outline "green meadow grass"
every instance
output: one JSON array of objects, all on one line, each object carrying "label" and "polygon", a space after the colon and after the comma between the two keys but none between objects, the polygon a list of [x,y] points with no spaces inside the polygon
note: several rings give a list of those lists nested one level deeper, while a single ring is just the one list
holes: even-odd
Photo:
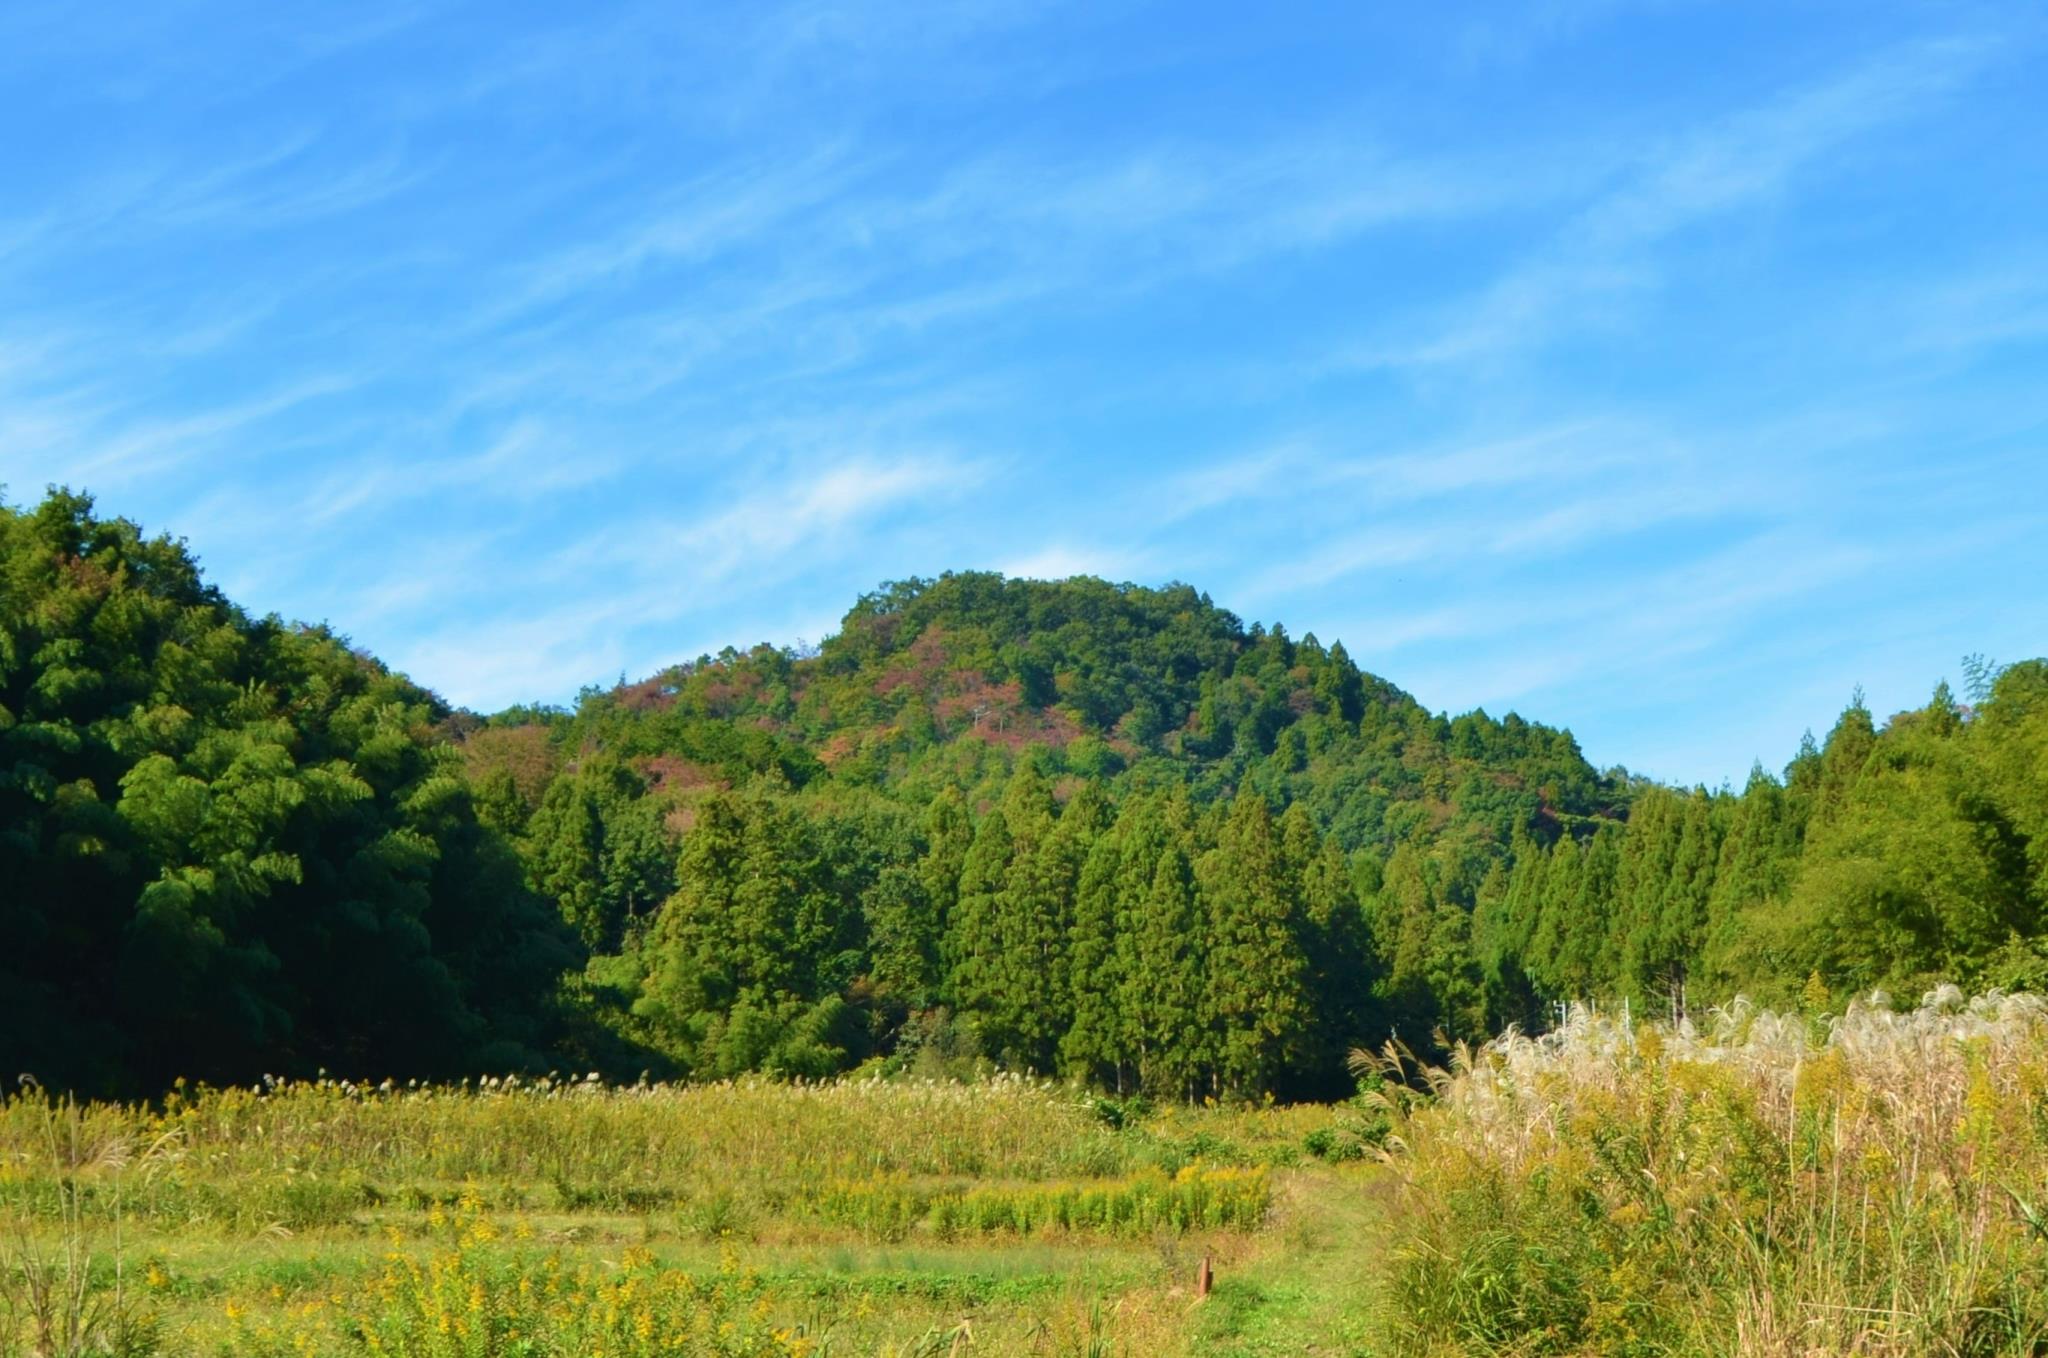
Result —
[{"label": "green meadow grass", "polygon": [[888,1355],[980,1353],[1142,1355],[1205,1352],[1192,1281],[1200,1258],[1226,1261],[1223,1277],[1268,1257],[1276,1206],[1302,1175],[1330,1174],[1305,1147],[1326,1143],[1338,1116],[1327,1108],[1174,1108],[1137,1114],[1052,1085],[1000,1078],[975,1084],[855,1081],[607,1089],[576,1080],[413,1090],[325,1081],[242,1090],[180,1090],[159,1107],[59,1104],[29,1091],[0,1105],[0,1211],[7,1225],[7,1276],[44,1284],[10,1290],[0,1354],[63,1351],[63,1279],[90,1279],[73,1300],[98,1310],[72,1319],[80,1351],[320,1356],[387,1353],[442,1358],[553,1354]]}]

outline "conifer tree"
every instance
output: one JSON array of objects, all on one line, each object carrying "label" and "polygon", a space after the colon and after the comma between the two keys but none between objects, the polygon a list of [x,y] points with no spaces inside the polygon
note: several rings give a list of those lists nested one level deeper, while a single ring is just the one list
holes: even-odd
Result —
[{"label": "conifer tree", "polygon": [[1493,862],[1477,893],[1472,923],[1472,950],[1479,970],[1488,1027],[1496,1031],[1512,1025],[1526,1029],[1539,1022],[1538,1006],[1522,960],[1527,950],[1526,925],[1519,912],[1529,889],[1530,861],[1542,862],[1542,856],[1518,830],[1515,850],[1509,859]]},{"label": "conifer tree", "polygon": [[634,1012],[663,1038],[662,1049],[687,1062],[690,1027],[699,1015],[732,1007],[745,981],[739,960],[729,945],[745,857],[744,826],[739,806],[731,795],[718,795],[701,804],[679,861],[677,891],[659,913],[645,950],[648,973]]},{"label": "conifer tree", "polygon": [[617,951],[628,923],[646,916],[674,889],[674,850],[661,826],[659,804],[647,798],[644,780],[616,759],[600,758],[550,784],[527,824],[527,859],[534,888],[555,900],[563,916],[593,951]]},{"label": "conifer tree", "polygon": [[1788,871],[1796,850],[1783,787],[1759,764],[1755,765],[1735,808],[1720,853],[1709,898],[1701,948],[1701,961],[1711,985],[1724,994],[1736,987],[1751,968],[1742,955],[1747,944],[1751,917],[1769,902],[1781,902],[1787,889]]},{"label": "conifer tree", "polygon": [[1027,807],[1015,807],[1015,823],[1026,825],[1028,834],[1018,836],[1012,861],[997,900],[998,951],[996,956],[998,984],[986,999],[996,1048],[1016,1064],[1038,1071],[1050,1071],[1070,1014],[1069,945],[1078,879],[1092,837],[1091,814],[1086,805],[1054,821],[1033,817]]},{"label": "conifer tree", "polygon": [[1384,977],[1382,998],[1389,1009],[1392,1022],[1411,1040],[1424,1042],[1437,1020],[1436,1006],[1426,987],[1430,938],[1436,902],[1421,853],[1407,841],[1398,845],[1386,863],[1373,917],[1373,933],[1379,943]]},{"label": "conifer tree", "polygon": [[1682,829],[1683,804],[1678,794],[1654,787],[1637,800],[1618,845],[1613,900],[1606,902],[1587,901],[1588,909],[1604,903],[1617,929],[1618,975],[1619,988],[1639,1002],[1658,987],[1660,969],[1665,961],[1660,947]]},{"label": "conifer tree", "polygon": [[1004,809],[996,808],[978,824],[959,877],[959,894],[945,938],[946,987],[955,1008],[983,1019],[1000,1008],[1002,931],[1000,899],[1013,861],[1014,844]]},{"label": "conifer tree", "polygon": [[1233,803],[1215,849],[1203,856],[1198,873],[1202,910],[1209,934],[1206,980],[1207,1016],[1218,1045],[1217,1080],[1223,1089],[1242,1095],[1265,1091],[1299,1057],[1309,1014],[1308,976],[1299,942],[1303,931],[1299,901],[1289,899],[1283,862],[1270,811],[1261,797],[1242,793]]},{"label": "conifer tree", "polygon": [[1527,976],[1529,959],[1542,914],[1550,851],[1517,826],[1510,848],[1512,866],[1502,909],[1503,923],[1499,936],[1504,968],[1508,958]]},{"label": "conifer tree", "polygon": [[1433,911],[1424,981],[1438,1015],[1442,1033],[1452,1041],[1475,1041],[1487,1035],[1483,983],[1471,939],[1471,913],[1455,901],[1442,899]]},{"label": "conifer tree", "polygon": [[1618,892],[1621,845],[1625,832],[1620,823],[1602,822],[1586,845],[1577,896],[1573,904],[1572,924],[1561,958],[1561,968],[1572,993],[1590,998],[1620,992],[1620,945],[1615,935],[1613,911]]},{"label": "conifer tree", "polygon": [[1120,920],[1119,879],[1124,875],[1121,823],[1098,836],[1085,859],[1075,890],[1074,921],[1069,948],[1071,1020],[1060,1042],[1059,1065],[1066,1073],[1121,1088],[1124,1070],[1123,1021],[1118,1007],[1124,987],[1119,931]]},{"label": "conifer tree", "polygon": [[917,870],[939,939],[945,940],[959,896],[962,871],[975,833],[962,795],[957,787],[947,786],[928,804],[923,825],[926,848]]},{"label": "conifer tree", "polygon": [[1784,770],[1785,807],[1787,824],[1795,842],[1803,842],[1804,834],[1819,802],[1822,762],[1820,750],[1810,729],[1803,732],[1797,752]]},{"label": "conifer tree", "polygon": [[1191,1098],[1218,1058],[1213,1033],[1205,1021],[1205,940],[1197,912],[1193,866],[1186,824],[1169,824],[1145,893],[1134,902],[1125,934],[1130,962],[1122,976],[1129,1059],[1147,1091]]},{"label": "conifer tree", "polygon": [[1579,935],[1585,924],[1582,912],[1585,852],[1576,840],[1567,834],[1553,845],[1542,880],[1542,898],[1528,956],[1528,970],[1540,996],[1548,1002],[1590,999],[1585,978],[1575,973],[1574,960],[1579,948]]},{"label": "conifer tree", "polygon": [[[1119,849],[1111,889],[1114,905],[1114,958],[1111,970],[1118,987],[1109,1020],[1100,1030],[1109,1040],[1119,1089],[1128,1075],[1142,1084],[1149,1031],[1142,1005],[1166,992],[1154,990],[1142,971],[1175,954],[1157,921],[1163,909],[1169,914],[1182,903],[1155,896],[1160,865],[1170,849],[1179,846],[1182,860],[1193,861],[1189,841],[1191,817],[1184,788],[1166,792],[1138,793],[1123,804],[1112,833]],[[1195,927],[1191,914],[1185,927]]]},{"label": "conifer tree", "polygon": [[938,994],[940,926],[927,892],[926,879],[915,867],[893,864],[884,868],[862,901],[869,944],[870,974],[878,993],[916,1009],[935,1002]]},{"label": "conifer tree", "polygon": [[1316,680],[1316,693],[1328,712],[1347,723],[1355,724],[1359,722],[1365,706],[1362,676],[1340,641],[1333,644],[1328,653],[1327,663],[1322,666]]},{"label": "conifer tree", "polygon": [[1372,984],[1371,948],[1364,917],[1341,852],[1319,834],[1304,804],[1296,802],[1283,815],[1279,824],[1284,887],[1299,904],[1301,934],[1298,946],[1305,961],[1311,1011],[1316,1017],[1304,1042],[1304,1075],[1316,1090],[1341,1088],[1344,1055],[1372,1035],[1368,1010]]},{"label": "conifer tree", "polygon": [[1839,813],[1848,800],[1854,785],[1861,775],[1877,740],[1874,724],[1859,687],[1829,735],[1821,752],[1815,796],[1815,815],[1823,821]]}]

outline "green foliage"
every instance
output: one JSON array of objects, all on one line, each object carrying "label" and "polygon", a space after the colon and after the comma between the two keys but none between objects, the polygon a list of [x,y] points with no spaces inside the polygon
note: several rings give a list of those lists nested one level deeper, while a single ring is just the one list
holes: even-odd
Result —
[{"label": "green foliage", "polygon": [[1560,839],[1547,855],[1531,841],[1515,841],[1512,870],[1474,918],[1493,1022],[1541,1022],[1545,1007],[1583,998],[1622,1001],[1672,1016],[1743,993],[1791,1002],[1808,979],[1838,993],[1920,988],[1938,981],[2028,986],[2040,979],[2048,901],[2042,890],[2042,803],[2048,795],[2048,703],[2041,702],[2041,661],[1995,673],[1980,665],[1972,682],[1977,705],[1961,709],[1943,683],[1926,708],[1898,714],[1880,728],[1858,696],[1822,745],[1806,741],[1780,781],[1757,768],[1742,793],[1648,789],[1635,796],[1626,824],[1605,822],[1586,840]]},{"label": "green foliage", "polygon": [[[1513,838],[1546,845],[1627,798],[1586,766],[1569,736],[1511,717],[1432,718],[1397,688],[1359,672],[1341,647],[1241,623],[1190,589],[1019,581],[969,572],[890,585],[860,601],[815,657],[767,648],[725,652],[609,692],[587,691],[574,715],[512,714],[461,734],[520,834],[530,878],[597,947],[621,952],[589,973],[600,1021],[667,1068],[711,1076],[743,1068],[794,1070],[784,1034],[835,996],[843,1040],[807,1045],[812,1057],[853,1062],[915,1040],[922,1013],[943,1005],[979,1059],[1180,1096],[1341,1090],[1341,1053],[1357,1041],[1479,1035],[1490,1017],[1469,921],[1480,881],[1508,863]],[[651,912],[632,887],[660,874],[607,859],[619,824],[665,827],[678,858],[671,897]],[[1409,875],[1396,882],[1406,918],[1380,897],[1385,855],[1399,851],[1428,881],[1418,907]],[[523,729],[552,751],[552,783],[520,792],[514,772],[536,762],[509,734]],[[797,916],[832,923],[801,941],[790,931]]]},{"label": "green foliage", "polygon": [[55,1087],[154,1091],[179,1074],[214,1078],[328,1066],[428,1073],[535,1060],[549,1036],[548,994],[573,953],[545,901],[525,891],[513,850],[478,819],[471,789],[437,726],[451,715],[440,702],[326,633],[247,617],[205,584],[183,545],[95,515],[89,498],[56,490],[33,512],[0,507],[0,948],[0,984],[11,1013],[0,1033],[0,1068],[35,1072]]},{"label": "green foliage", "polygon": [[596,951],[617,951],[629,924],[651,914],[675,888],[675,855],[663,826],[660,802],[645,796],[645,779],[617,760],[600,757],[551,782],[525,827],[524,856],[535,889],[555,901],[564,920],[576,928],[586,945]]}]

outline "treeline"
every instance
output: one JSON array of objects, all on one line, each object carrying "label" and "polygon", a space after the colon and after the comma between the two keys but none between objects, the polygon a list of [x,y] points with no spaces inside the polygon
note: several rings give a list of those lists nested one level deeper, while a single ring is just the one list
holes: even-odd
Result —
[{"label": "treeline", "polygon": [[325,631],[248,617],[205,584],[188,551],[57,491],[35,509],[0,508],[0,1067],[95,1092],[151,1092],[177,1077],[246,1081],[263,1072],[425,1076],[556,1066],[696,1076],[994,1063],[1175,1096],[1337,1093],[1347,1048],[1397,1035],[1417,1046],[1545,1021],[1556,1002],[1593,997],[1659,1007],[1959,980],[1981,985],[2048,981],[2048,664],[1970,667],[1962,704],[1948,693],[1879,726],[1859,700],[1777,778],[1758,769],[1742,792],[1670,789],[1588,765],[1568,733],[1513,716],[1438,716],[1315,638],[1243,623],[1193,590],[961,574],[895,584],[863,598],[819,649],[726,651],[638,682],[585,692],[572,710],[456,711]]},{"label": "treeline", "polygon": [[999,804],[977,819],[960,793],[946,791],[918,816],[875,798],[827,809],[766,787],[708,798],[685,837],[675,892],[623,954],[596,965],[633,1037],[691,1075],[717,1077],[761,1068],[787,1074],[826,1075],[878,1055],[900,1063],[927,1048],[956,1057],[979,1055],[1009,1068],[1066,1073],[1107,1087],[1182,1095],[1331,1092],[1341,1079],[1344,1037],[1370,1028],[1372,947],[1346,860],[1298,805],[1277,819],[1255,794],[1198,808],[1184,789],[1136,792],[1114,805],[1096,784],[1083,784],[1063,804],[1029,764],[1010,780]]},{"label": "treeline", "polygon": [[1520,835],[1479,890],[1473,939],[1486,980],[1490,1023],[1540,1023],[1548,1003],[1580,997],[1626,998],[1656,1007],[1724,1000],[1738,992],[1782,1002],[1890,987],[1907,1000],[1941,980],[1977,987],[2048,989],[2048,663],[2038,660],[2002,668],[1975,658],[1965,661],[1969,703],[1961,706],[1945,682],[1925,708],[1896,715],[1880,730],[1858,695],[1820,747],[1808,737],[1780,780],[1757,767],[1741,793],[1645,789],[1626,818],[1550,844]]},{"label": "treeline", "polygon": [[1518,826],[1475,881],[1467,839],[1441,831],[1347,854],[1299,800],[1279,812],[1256,790],[1201,803],[1182,785],[1151,789],[1073,782],[1063,806],[1038,763],[1024,761],[982,815],[949,788],[918,814],[881,795],[801,796],[768,781],[698,802],[674,881],[644,896],[647,914],[609,916],[592,972],[636,1039],[690,1074],[829,1073],[883,1054],[898,1062],[934,1041],[1015,1067],[1163,1094],[1323,1094],[1341,1089],[1344,1050],[1395,1035],[1415,1046],[1547,1023],[1563,1001],[1604,1000],[1663,1014],[1749,996],[1815,1004],[1884,986],[1908,1000],[1937,982],[2048,989],[2048,664],[1973,670],[1975,704],[1959,707],[1947,690],[1879,730],[1859,700],[1819,748],[1809,739],[1781,780],[1757,769],[1742,792],[1640,788],[1625,818],[1595,818],[1539,838],[1541,826]]}]

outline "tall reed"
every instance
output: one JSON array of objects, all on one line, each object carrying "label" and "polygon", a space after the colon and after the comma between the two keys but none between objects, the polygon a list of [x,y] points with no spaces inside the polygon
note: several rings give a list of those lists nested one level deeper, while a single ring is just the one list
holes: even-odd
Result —
[{"label": "tall reed", "polygon": [[1992,995],[1971,1001],[1947,988],[1898,1013],[1879,997],[1822,1020],[1733,1006],[1700,1028],[1647,1026],[1579,1009],[1559,1031],[1537,1038],[1512,1035],[1461,1057],[1436,1079],[1438,1098],[1422,1110],[1396,1109],[1391,1158],[1404,1179],[1394,1256],[1381,1306],[1403,1353],[1741,1355],[1752,1358],[2035,1355],[2048,1339],[2048,1005],[2037,997]]},{"label": "tall reed", "polygon": [[[52,1100],[32,1085],[8,1105],[10,1125],[25,1136],[23,1145],[0,1165],[0,1177],[26,1183],[33,1171],[48,1197],[47,1214],[23,1209],[19,1202],[0,1215],[0,1356],[32,1355],[36,1358],[82,1358],[87,1354],[134,1358],[156,1351],[155,1320],[128,1287],[123,1246],[122,1186],[139,1158],[146,1172],[164,1160],[165,1143],[153,1141],[139,1157],[136,1143],[119,1124],[70,1099]],[[108,1250],[108,1270],[96,1269],[96,1254]],[[108,1210],[96,1212],[89,1203],[96,1191]]]}]

